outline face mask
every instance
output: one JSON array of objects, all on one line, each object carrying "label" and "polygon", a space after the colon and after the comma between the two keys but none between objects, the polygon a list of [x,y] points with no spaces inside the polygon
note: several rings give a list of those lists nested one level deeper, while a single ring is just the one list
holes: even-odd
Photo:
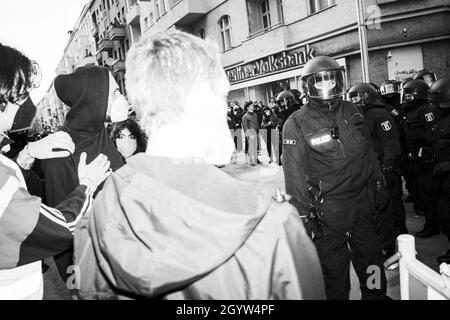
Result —
[{"label": "face mask", "polygon": [[119,137],[116,141],[117,149],[125,159],[130,157],[131,156],[136,152],[137,148],[137,142],[136,140],[128,139],[120,139]]},{"label": "face mask", "polygon": [[114,100],[111,106],[110,114],[111,122],[118,122],[125,121],[128,117],[129,104],[128,103],[125,97],[121,94],[117,92]]}]

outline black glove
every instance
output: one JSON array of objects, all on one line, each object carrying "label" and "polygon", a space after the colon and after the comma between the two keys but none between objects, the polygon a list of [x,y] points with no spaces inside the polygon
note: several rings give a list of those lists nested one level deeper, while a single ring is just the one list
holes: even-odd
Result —
[{"label": "black glove", "polygon": [[433,171],[433,175],[441,175],[450,172],[450,161],[445,161],[439,163],[435,166]]}]

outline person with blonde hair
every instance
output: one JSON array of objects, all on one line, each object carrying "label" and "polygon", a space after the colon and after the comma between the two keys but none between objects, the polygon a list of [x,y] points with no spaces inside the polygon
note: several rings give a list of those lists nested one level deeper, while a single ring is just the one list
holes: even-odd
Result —
[{"label": "person with blonde hair", "polygon": [[151,139],[144,154],[139,154],[127,159],[127,164],[112,175],[95,201],[94,210],[77,225],[75,240],[75,258],[81,274],[79,297],[83,299],[143,298],[186,299],[322,299],[324,295],[323,281],[319,261],[312,243],[306,233],[296,210],[278,193],[275,201],[274,191],[236,180],[214,166],[229,161],[234,149],[227,122],[226,98],[230,87],[221,64],[217,48],[211,43],[181,31],[167,31],[145,36],[130,49],[127,59],[127,88],[131,102],[136,108],[144,129]]}]

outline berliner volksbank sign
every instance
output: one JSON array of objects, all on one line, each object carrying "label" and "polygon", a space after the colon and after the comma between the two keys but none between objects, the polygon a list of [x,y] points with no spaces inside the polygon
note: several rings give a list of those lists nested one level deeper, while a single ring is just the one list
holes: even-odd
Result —
[{"label": "berliner volksbank sign", "polygon": [[315,50],[308,45],[271,55],[252,62],[241,65],[225,70],[230,84],[236,83],[259,77],[268,75],[282,71],[298,68],[306,64],[307,62],[315,57]]}]

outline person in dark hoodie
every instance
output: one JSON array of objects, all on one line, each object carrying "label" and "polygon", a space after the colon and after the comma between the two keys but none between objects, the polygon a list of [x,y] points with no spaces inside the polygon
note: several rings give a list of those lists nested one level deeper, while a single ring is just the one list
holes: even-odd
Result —
[{"label": "person in dark hoodie", "polygon": [[[108,135],[105,128],[105,123],[110,117],[113,123],[126,120],[129,107],[124,97],[120,94],[118,85],[107,68],[96,66],[86,66],[77,69],[71,74],[57,76],[54,82],[55,91],[59,99],[70,108],[63,126],[60,130],[68,133],[75,144],[75,151],[70,157],[59,159],[50,159],[42,162],[41,166],[45,181],[45,192],[47,204],[53,206],[63,200],[78,183],[77,164],[82,153],[87,153],[87,161],[91,161],[101,154],[106,155],[111,163],[111,168],[114,172],[124,164],[123,158]],[[60,275],[64,281],[71,275],[66,270],[72,263],[72,249],[54,258]],[[101,185],[98,190],[102,189]]]},{"label": "person in dark hoodie", "polygon": [[75,239],[75,259],[81,275],[79,298],[84,299],[151,298],[174,299],[324,299],[324,291],[320,265],[312,243],[308,237],[296,210],[279,193],[235,179],[213,166],[229,160],[234,148],[226,119],[226,101],[229,85],[215,44],[178,30],[169,30],[160,33],[144,35],[130,50],[127,57],[127,88],[131,102],[137,109],[146,132],[152,139],[145,153],[128,158],[126,165],[113,174],[95,200],[94,210],[78,224]]}]

